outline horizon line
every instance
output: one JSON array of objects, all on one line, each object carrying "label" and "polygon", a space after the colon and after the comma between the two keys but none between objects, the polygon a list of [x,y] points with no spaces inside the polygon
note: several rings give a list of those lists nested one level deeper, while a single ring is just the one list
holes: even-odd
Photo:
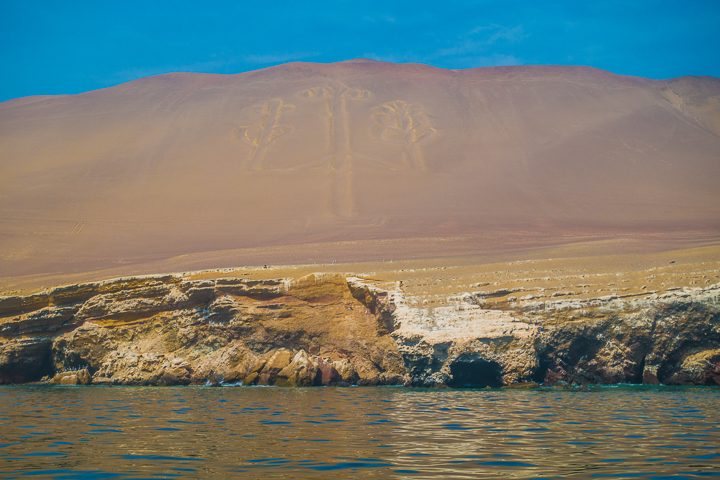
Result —
[{"label": "horizon line", "polygon": [[440,71],[458,73],[480,70],[502,70],[543,68],[560,69],[571,69],[592,70],[620,77],[632,78],[655,82],[665,82],[687,78],[707,79],[720,81],[720,76],[690,74],[664,78],[654,78],[637,75],[623,74],[590,65],[574,64],[529,64],[507,65],[493,65],[456,68],[439,67],[429,63],[410,61],[392,61],[363,57],[356,57],[343,60],[331,61],[288,61],[262,67],[230,73],[224,73],[182,70],[150,74],[112,84],[103,87],[67,93],[46,94],[40,93],[0,99],[0,104],[13,101],[41,97],[59,97],[79,95],[104,90],[147,79],[178,75],[229,76],[235,76],[254,73],[294,65],[330,66],[347,64],[366,65],[379,64],[397,66],[417,66]]}]

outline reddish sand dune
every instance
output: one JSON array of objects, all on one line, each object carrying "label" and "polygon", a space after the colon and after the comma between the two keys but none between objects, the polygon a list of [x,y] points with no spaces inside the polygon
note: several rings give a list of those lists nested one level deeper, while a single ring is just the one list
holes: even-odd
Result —
[{"label": "reddish sand dune", "polygon": [[461,237],[466,248],[523,236],[548,244],[571,235],[693,231],[715,234],[720,231],[720,79],[682,78],[665,82],[619,76],[590,68],[516,67],[452,71],[417,65],[354,61],[335,64],[290,64],[238,75],[168,74],[79,95],[27,98],[0,103],[0,276],[74,272],[161,260],[172,256],[257,247],[357,240],[333,249],[333,254],[357,259],[371,255],[379,240],[424,237],[424,244],[392,241],[389,256],[444,254],[448,244],[426,240]]}]

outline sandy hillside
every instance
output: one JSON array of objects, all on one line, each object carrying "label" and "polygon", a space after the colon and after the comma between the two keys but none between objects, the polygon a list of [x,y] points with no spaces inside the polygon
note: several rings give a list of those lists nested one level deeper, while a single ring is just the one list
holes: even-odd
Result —
[{"label": "sandy hillside", "polygon": [[178,264],[201,268],[248,263],[344,261],[485,253],[494,249],[541,247],[586,239],[653,236],[715,237],[720,231],[720,79],[687,77],[665,82],[619,76],[590,68],[518,67],[450,71],[424,66],[357,61],[334,64],[291,64],[238,75],[169,74],[78,95],[26,98],[0,103],[0,278],[66,274],[113,268],[134,273],[149,273],[154,265],[172,258],[195,258]]}]

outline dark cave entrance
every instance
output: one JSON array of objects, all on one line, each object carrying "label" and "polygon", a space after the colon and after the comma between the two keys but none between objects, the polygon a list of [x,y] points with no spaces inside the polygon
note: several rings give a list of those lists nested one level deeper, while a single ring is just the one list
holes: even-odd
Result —
[{"label": "dark cave entrance", "polygon": [[450,368],[452,379],[448,382],[448,386],[455,387],[475,388],[492,387],[499,387],[503,385],[502,376],[502,367],[496,362],[484,359],[475,355],[462,355],[451,363]]}]

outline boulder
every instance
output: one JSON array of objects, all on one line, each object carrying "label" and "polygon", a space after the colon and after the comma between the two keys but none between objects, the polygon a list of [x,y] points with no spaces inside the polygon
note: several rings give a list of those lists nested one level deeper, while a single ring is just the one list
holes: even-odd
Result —
[{"label": "boulder", "polygon": [[58,372],[50,381],[49,383],[63,385],[89,385],[91,382],[91,375],[87,368],[78,370]]}]

